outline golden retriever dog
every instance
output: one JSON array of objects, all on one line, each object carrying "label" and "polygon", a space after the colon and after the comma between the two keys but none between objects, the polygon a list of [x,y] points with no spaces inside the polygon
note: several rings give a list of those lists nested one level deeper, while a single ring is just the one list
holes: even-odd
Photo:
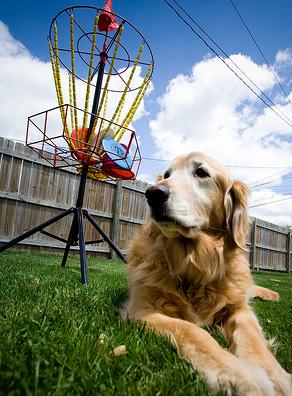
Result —
[{"label": "golden retriever dog", "polygon": [[[271,343],[265,337],[257,319],[249,304],[249,298],[257,296],[267,299],[278,299],[277,293],[254,285],[245,252],[246,246],[245,240],[249,222],[247,210],[249,188],[243,183],[234,179],[228,171],[215,160],[199,152],[193,152],[187,155],[177,157],[170,165],[163,177],[146,191],[146,196],[151,212],[151,219],[134,238],[128,250],[128,271],[130,286],[129,298],[121,317],[140,321],[160,335],[166,335],[177,348],[181,355],[190,361],[193,366],[202,375],[213,392],[223,388],[229,394],[270,396],[275,395],[292,395],[292,387],[290,375],[282,368],[275,358],[271,350]],[[223,349],[203,327],[219,325],[230,345],[229,350]]]}]

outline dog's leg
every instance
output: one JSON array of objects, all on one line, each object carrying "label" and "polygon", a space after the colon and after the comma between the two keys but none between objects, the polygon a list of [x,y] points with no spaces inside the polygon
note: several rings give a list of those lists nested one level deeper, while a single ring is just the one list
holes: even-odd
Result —
[{"label": "dog's leg", "polygon": [[251,292],[251,296],[252,298],[257,297],[263,299],[263,300],[278,301],[280,297],[279,298],[279,293],[276,292],[270,289],[256,285],[254,285]]},{"label": "dog's leg", "polygon": [[283,395],[287,396],[292,395],[292,387],[291,376],[282,368],[273,355],[269,348],[269,343],[266,339],[256,317],[250,308],[251,307],[246,306],[234,312],[227,321],[224,326],[224,329],[227,336],[231,343],[231,352],[251,367],[260,367],[265,370],[273,384],[277,395]]},{"label": "dog's leg", "polygon": [[173,318],[157,313],[152,313],[144,316],[141,321],[146,322],[146,327],[155,330],[158,334],[168,336],[183,356],[188,359],[199,373],[203,375],[211,389],[216,392],[219,389],[223,389],[231,394],[235,388],[238,396],[270,396],[275,395],[272,383],[264,371],[260,369],[256,370],[250,370],[248,366],[231,353],[225,350],[211,337],[209,333],[192,323],[179,319]]}]

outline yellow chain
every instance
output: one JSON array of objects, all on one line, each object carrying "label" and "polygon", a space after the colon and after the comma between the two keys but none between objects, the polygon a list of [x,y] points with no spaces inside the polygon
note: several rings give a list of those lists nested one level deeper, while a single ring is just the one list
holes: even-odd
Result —
[{"label": "yellow chain", "polygon": [[115,120],[119,112],[120,106],[122,106],[125,101],[125,99],[128,88],[129,87],[133,77],[139,60],[144,47],[144,45],[142,44],[139,49],[138,53],[131,71],[130,75],[126,84],[123,92],[119,102],[118,103],[117,107],[114,113],[106,130],[106,132],[108,131],[111,125]]},{"label": "yellow chain", "polygon": [[76,92],[75,65],[75,61],[74,57],[75,53],[74,48],[74,17],[72,13],[70,16],[70,35],[71,55],[71,61],[72,81],[73,102],[74,110],[74,120],[76,135],[77,137],[78,130],[78,126],[77,105]]},{"label": "yellow chain", "polygon": [[153,66],[151,63],[148,67],[148,68],[142,83],[136,96],[129,110],[121,124],[121,125],[117,130],[114,136],[114,138],[118,136],[117,140],[120,141],[125,132],[125,128],[127,128],[134,116],[147,90],[150,83],[150,81],[149,76]]},{"label": "yellow chain", "polygon": [[88,116],[88,110],[90,94],[91,84],[91,79],[93,62],[95,47],[96,40],[96,36],[98,20],[98,16],[97,15],[95,16],[93,34],[91,46],[91,51],[89,65],[87,83],[87,88],[85,102],[83,124],[83,132],[87,126]]},{"label": "yellow chain", "polygon": [[[93,132],[95,131],[98,120],[98,118],[100,115],[107,94],[109,82],[111,77],[117,54],[118,49],[120,45],[121,35],[122,37],[123,30],[122,26],[120,26],[118,36],[113,55],[112,61],[111,61],[109,70],[101,99],[98,109],[96,119],[95,117],[93,128]],[[103,139],[104,135],[100,138]]]},{"label": "yellow chain", "polygon": [[58,50],[58,35],[57,26],[55,22],[54,27],[54,39],[55,55],[55,59],[54,61],[53,51],[51,43],[50,42],[49,48],[50,46],[50,53],[55,81],[55,85],[57,94],[58,102],[59,103],[61,116],[64,127],[64,130],[67,136],[69,135],[69,131],[68,126],[66,120],[65,111],[64,106],[63,108],[64,103],[61,84],[60,69],[59,57]]}]

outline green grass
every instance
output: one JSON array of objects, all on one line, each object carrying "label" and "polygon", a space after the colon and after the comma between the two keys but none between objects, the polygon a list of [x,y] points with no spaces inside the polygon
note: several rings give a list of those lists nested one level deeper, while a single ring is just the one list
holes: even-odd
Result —
[{"label": "green grass", "polygon": [[278,345],[277,352],[277,357],[279,361],[286,370],[291,373],[292,371],[292,274],[271,272],[258,272],[252,274],[257,284],[266,287],[270,288],[280,293],[280,301],[275,303],[264,301],[257,299],[253,300],[252,304],[256,313],[265,332],[269,337],[275,337]]},{"label": "green grass", "polygon": [[[168,341],[146,331],[136,323],[125,324],[118,320],[118,309],[125,299],[127,292],[127,281],[124,264],[118,261],[89,259],[89,284],[85,287],[80,284],[79,257],[70,257],[66,268],[60,268],[60,256],[37,254],[7,252],[0,254],[0,393],[7,395],[135,395],[207,395],[206,387],[188,363],[181,359]],[[271,273],[255,274],[258,284],[274,288],[281,293],[281,303],[255,301],[254,306],[261,319],[261,323],[269,335],[276,336],[280,344],[278,358],[287,369],[291,368],[291,317],[291,275]],[[126,345],[127,355],[113,357],[112,350],[119,345]],[[214,336],[220,341],[221,337],[214,331]]]}]

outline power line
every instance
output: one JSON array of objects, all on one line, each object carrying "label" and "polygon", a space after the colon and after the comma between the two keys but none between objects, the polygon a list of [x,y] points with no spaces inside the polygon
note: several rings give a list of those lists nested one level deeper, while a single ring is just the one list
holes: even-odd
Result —
[{"label": "power line", "polygon": [[254,37],[240,13],[233,0],[230,0],[230,1],[232,5],[239,17],[250,36],[263,58],[269,69],[272,73],[277,83],[280,87],[284,94],[288,99],[291,104],[289,97],[278,78],[276,74],[270,65],[262,51]]},{"label": "power line", "polygon": [[292,192],[290,186],[289,192],[283,193],[278,192],[271,190],[270,195],[270,196],[264,198],[260,198],[256,199],[250,201],[250,204],[254,204],[256,202],[262,202],[268,199],[271,199],[277,196],[277,195],[286,196],[291,196]]},{"label": "power line", "polygon": [[[230,57],[212,38],[194,19],[176,0],[172,0],[188,17],[200,30],[201,32],[205,34],[208,38],[232,63],[248,80],[248,81],[252,83],[254,87],[256,87],[261,93],[273,106],[277,108],[278,112],[282,114],[286,119],[287,120],[289,125],[291,126],[291,121],[274,103],[249,77]],[[171,8],[171,5],[165,0],[163,1],[167,2]],[[174,7],[172,9],[175,11]],[[275,75],[273,71],[271,72]],[[275,76],[277,80],[278,81],[277,77]],[[254,93],[258,96],[255,92]],[[196,32],[195,33],[198,35]]]},{"label": "power line", "polygon": [[277,192],[282,193],[280,192],[285,192],[285,190],[289,190],[289,192],[292,188],[292,185],[289,185],[285,186],[273,186],[268,189],[263,188],[255,191],[253,192],[258,192],[269,191],[277,193]]},{"label": "power line", "polygon": [[[257,169],[284,169],[284,171],[292,169],[292,165],[291,167],[283,166],[263,166],[243,165],[234,165],[224,164],[225,167],[234,168],[238,168]],[[148,157],[143,157],[140,159],[145,160],[161,162],[169,163],[172,161],[163,159]],[[9,138],[11,140],[25,144],[25,140],[21,139]],[[269,176],[272,177],[272,176],[273,175]]]},{"label": "power line", "polygon": [[[224,164],[225,167],[234,168],[238,168],[257,169],[284,169],[284,171],[291,169],[292,169],[292,165],[291,167],[283,166],[262,166],[244,165],[234,165]],[[164,162],[169,163],[172,161],[163,159],[148,157],[142,157],[142,160],[155,161],[160,162]],[[272,176],[273,175],[269,176],[272,177]]]},{"label": "power line", "polygon": [[[172,0],[187,16],[200,30],[201,32],[205,34],[208,38],[227,58],[253,85],[253,86],[257,88],[266,99],[276,108],[277,108],[278,112],[282,114],[282,116],[286,118],[286,122],[290,127],[292,121],[283,113],[265,93],[252,81],[249,77],[230,57],[212,38],[193,18],[176,0]],[[228,66],[224,61],[204,40],[197,32],[192,29],[192,28],[171,5],[167,0],[164,0],[173,10],[190,28],[199,38],[203,40],[206,45],[223,61],[226,65],[255,95],[267,105],[269,105],[265,101],[264,102],[260,96],[255,92],[253,90],[250,86],[245,83],[245,81],[240,78],[233,69]],[[282,120],[284,119],[278,114]],[[277,114],[274,110],[273,111]]]},{"label": "power line", "polygon": [[280,202],[292,199],[292,196],[290,196],[290,197],[277,200],[271,201],[270,201],[263,203],[251,206],[248,208],[252,208],[268,205],[274,203]]},{"label": "power line", "polygon": [[[250,183],[250,185],[254,188],[262,184],[258,184],[264,180],[269,179],[273,177],[278,176],[283,174],[288,170],[290,169],[288,168],[284,169],[284,170],[274,173],[271,175],[258,179],[255,181]],[[269,182],[269,183],[273,182],[273,180]],[[278,179],[274,180],[275,181]]]},{"label": "power line", "polygon": [[[200,40],[204,42],[204,43],[236,76],[240,80],[241,80],[244,85],[252,92],[268,107],[279,117],[287,124],[292,128],[292,122],[273,102],[246,74],[224,51],[198,24],[178,3],[176,0],[172,0],[209,39],[228,59],[231,63],[235,65],[237,69],[241,71],[241,72],[261,93],[275,108],[274,108],[268,103],[241,77],[238,74],[224,59],[215,49],[211,47],[203,37],[197,32],[194,29],[175,8],[170,4],[168,0],[163,0],[174,12],[192,31]],[[277,110],[276,112],[275,107]]]},{"label": "power line", "polygon": [[[266,183],[261,183],[257,185],[253,186],[253,189],[260,186],[271,184],[277,181],[275,180],[271,180],[273,181],[264,182]],[[286,176],[282,177],[281,181],[285,180],[290,179],[292,178],[292,173],[287,174]]]},{"label": "power line", "polygon": [[290,189],[292,188],[292,185],[285,185],[281,186],[276,186],[272,189],[274,190],[277,190]]},{"label": "power line", "polygon": [[[282,168],[284,167],[270,166],[257,166],[237,165],[226,165],[226,164],[223,166],[230,167],[242,168],[257,169],[265,169]],[[146,157],[142,157],[142,160],[146,160],[160,162],[169,163],[172,161],[162,159]],[[268,181],[263,183],[257,184],[253,186],[250,184],[253,190],[256,188],[263,186],[266,186],[273,183],[277,181],[276,179],[274,180]],[[262,179],[259,179],[257,182],[280,174],[292,168],[289,168],[285,167],[284,171],[281,171]],[[292,173],[288,173],[286,176],[282,177],[281,181],[292,178]],[[288,188],[288,186],[275,186],[274,189],[283,188]],[[261,189],[256,190],[260,192]]]},{"label": "power line", "polygon": [[281,169],[285,168],[285,170],[292,169],[292,167],[282,166],[259,166],[241,165],[225,165],[226,167],[239,168],[244,168],[261,169]]},{"label": "power line", "polygon": [[147,160],[151,161],[164,162],[170,163],[172,161],[168,160],[161,159],[146,157],[142,157],[142,160]]}]

